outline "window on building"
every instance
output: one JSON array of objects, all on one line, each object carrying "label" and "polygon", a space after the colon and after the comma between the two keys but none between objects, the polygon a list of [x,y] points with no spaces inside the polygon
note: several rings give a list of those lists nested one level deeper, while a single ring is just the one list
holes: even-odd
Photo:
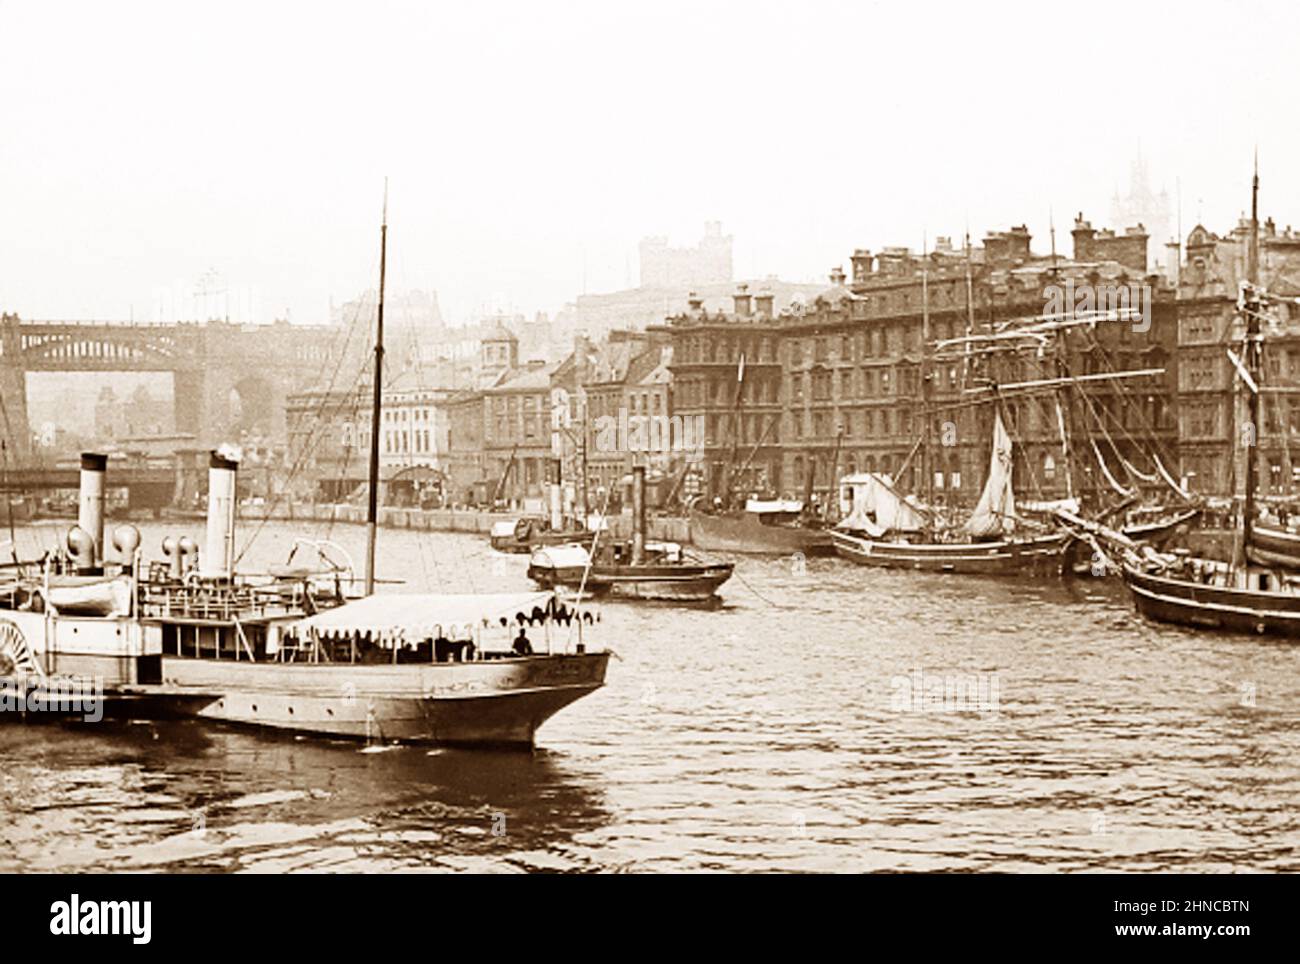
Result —
[{"label": "window on building", "polygon": [[1183,362],[1183,370],[1186,374],[1184,387],[1188,389],[1209,389],[1215,387],[1216,379],[1216,364],[1215,359],[1208,357],[1190,357]]}]

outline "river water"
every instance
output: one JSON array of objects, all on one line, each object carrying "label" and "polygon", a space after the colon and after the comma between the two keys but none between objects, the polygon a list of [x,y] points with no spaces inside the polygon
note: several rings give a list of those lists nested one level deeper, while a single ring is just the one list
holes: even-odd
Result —
[{"label": "river water", "polygon": [[[534,754],[372,747],[270,736],[194,722],[0,727],[0,870],[376,871],[381,870],[869,871],[873,870],[1156,871],[1298,870],[1300,860],[1300,647],[1271,641],[1193,633],[1144,623],[1132,612],[1121,584],[1098,581],[1004,581],[867,570],[836,560],[745,559],[713,611],[604,603],[598,640],[618,652],[605,688],[562,711],[541,729]],[[387,590],[529,590],[525,556],[499,556],[473,535],[387,531],[380,534],[379,577],[405,580]],[[361,527],[270,523],[261,528],[241,564],[252,569],[285,560],[294,535],[331,536],[361,559]],[[18,531],[22,554],[53,544],[59,527],[51,524]],[[201,535],[201,523],[144,526],[146,551],[153,555],[165,530]]]}]

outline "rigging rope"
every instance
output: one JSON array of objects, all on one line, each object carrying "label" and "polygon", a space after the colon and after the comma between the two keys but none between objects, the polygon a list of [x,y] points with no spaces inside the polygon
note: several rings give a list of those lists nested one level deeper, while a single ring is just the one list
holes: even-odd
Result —
[{"label": "rigging rope", "polygon": [[[322,429],[325,422],[320,416],[325,410],[347,355],[347,349],[353,335],[361,308],[362,298],[354,312],[352,322],[345,327],[343,344],[319,406],[315,413],[316,421],[312,426],[303,442],[302,449],[259,524],[234,559],[236,566],[254,543],[279,505],[283,502],[286,491],[306,463],[308,456],[314,453],[320,438],[314,438]],[[363,363],[354,379],[351,392],[364,375],[367,365]],[[308,416],[309,412],[304,410],[295,422],[291,434],[299,427]]]}]

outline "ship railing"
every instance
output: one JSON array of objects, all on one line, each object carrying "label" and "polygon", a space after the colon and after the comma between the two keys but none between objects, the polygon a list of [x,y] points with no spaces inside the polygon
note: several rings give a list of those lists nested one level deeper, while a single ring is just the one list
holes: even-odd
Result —
[{"label": "ship railing", "polygon": [[141,587],[140,608],[145,617],[229,622],[272,617],[302,612],[305,604],[301,587],[287,592],[280,588],[275,589],[244,586],[196,586],[180,584],[146,584]]}]

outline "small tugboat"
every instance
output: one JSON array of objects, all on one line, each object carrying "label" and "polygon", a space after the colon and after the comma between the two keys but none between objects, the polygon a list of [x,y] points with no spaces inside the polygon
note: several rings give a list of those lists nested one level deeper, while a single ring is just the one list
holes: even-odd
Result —
[{"label": "small tugboat", "polygon": [[718,589],[731,577],[734,567],[731,563],[707,563],[685,556],[679,544],[647,542],[645,538],[645,468],[637,465],[633,470],[633,537],[630,543],[613,542],[601,544],[598,540],[592,550],[576,545],[540,549],[531,557],[528,574],[533,581],[547,588],[564,588],[594,595],[606,595],[617,598],[682,602],[703,602],[715,599]]},{"label": "small tugboat", "polygon": [[500,521],[493,524],[489,534],[490,545],[495,550],[508,553],[525,554],[539,547],[573,544],[591,546],[594,535],[575,520],[567,519],[563,512],[560,475],[561,463],[557,458],[552,463],[552,473],[549,487],[550,517],[524,516],[512,521]]},{"label": "small tugboat", "polygon": [[513,521],[504,520],[494,523],[489,535],[489,541],[492,548],[497,551],[515,554],[526,554],[539,547],[572,544],[591,545],[595,533],[562,525],[553,528],[550,521],[542,517],[525,516]]}]

